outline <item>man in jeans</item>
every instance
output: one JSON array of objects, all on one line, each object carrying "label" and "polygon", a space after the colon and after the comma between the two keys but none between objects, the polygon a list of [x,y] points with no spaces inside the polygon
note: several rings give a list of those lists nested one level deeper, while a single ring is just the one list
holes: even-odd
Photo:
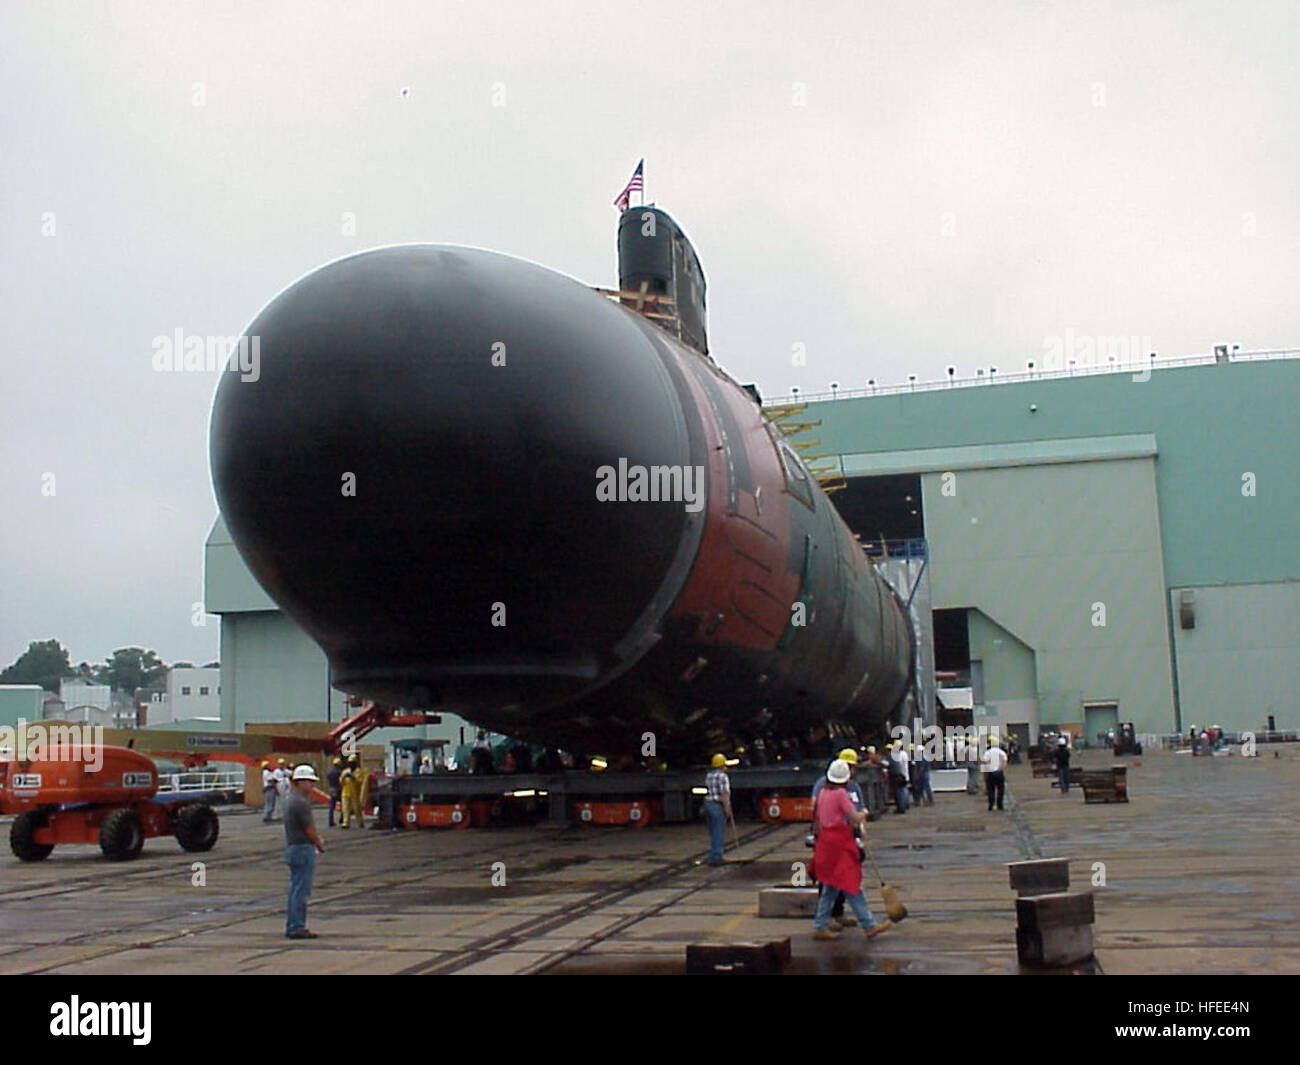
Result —
[{"label": "man in jeans", "polygon": [[305,764],[294,768],[291,777],[291,791],[285,805],[283,818],[286,838],[285,861],[290,870],[290,883],[287,900],[286,937],[292,939],[314,939],[317,935],[306,928],[307,903],[311,893],[317,852],[324,853],[325,847],[314,827],[310,802],[310,792],[319,779],[314,769]]},{"label": "man in jeans", "polygon": [[873,938],[893,925],[888,918],[876,923],[861,887],[862,874],[860,850],[854,838],[855,832],[862,830],[867,818],[866,810],[857,810],[846,789],[851,777],[850,766],[842,759],[836,759],[830,765],[814,808],[816,839],[812,867],[815,878],[822,886],[814,922],[813,939],[825,941],[836,938],[839,932],[830,929],[832,901],[842,891],[867,938]]},{"label": "man in jeans", "polygon": [[[838,759],[844,762],[849,768],[850,776],[844,787],[852,802],[855,811],[866,812],[865,798],[858,783],[852,777],[858,762],[857,751],[852,748],[845,748],[839,752]],[[830,915],[830,926],[837,931],[842,927],[854,924],[855,917],[845,917],[844,911],[846,899],[845,892],[819,884],[819,892],[833,891],[835,896]],[[819,795],[827,783],[827,777],[823,776],[815,784],[812,790],[814,808]],[[855,836],[860,834],[862,830],[860,826],[855,826]],[[859,861],[863,857],[859,847]],[[814,817],[814,829],[817,824]]]},{"label": "man in jeans", "polygon": [[327,774],[327,784],[329,788],[330,798],[328,817],[328,827],[334,827],[336,809],[341,809],[341,775],[343,771],[343,761],[341,757],[334,757],[330,769]]},{"label": "man in jeans", "polygon": [[1057,770],[1059,791],[1062,796],[1069,792],[1069,774],[1071,753],[1067,738],[1063,736],[1058,739],[1058,746],[1054,754],[1054,759]]},{"label": "man in jeans", "polygon": [[275,817],[277,798],[277,782],[269,761],[262,764],[262,783],[264,795],[263,822],[270,823]]},{"label": "man in jeans", "polygon": [[987,750],[983,758],[981,767],[984,773],[988,806],[989,812],[995,809],[1003,810],[1005,787],[1005,768],[1007,756],[999,745],[999,738],[995,735],[989,737]]},{"label": "man in jeans", "polygon": [[896,813],[901,814],[907,812],[909,805],[910,769],[910,758],[901,741],[894,741],[889,765],[890,779],[896,803]]},{"label": "man in jeans", "polygon": [[713,755],[711,771],[706,775],[705,782],[707,793],[703,806],[710,839],[709,865],[725,865],[724,850],[725,824],[732,816],[729,777],[725,770],[726,757],[721,753]]}]

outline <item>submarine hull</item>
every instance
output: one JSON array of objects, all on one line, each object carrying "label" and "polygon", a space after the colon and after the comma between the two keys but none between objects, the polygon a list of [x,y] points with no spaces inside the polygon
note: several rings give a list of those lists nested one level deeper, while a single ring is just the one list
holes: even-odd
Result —
[{"label": "submarine hull", "polygon": [[749,394],[704,357],[633,312],[550,270],[490,252],[434,244],[371,251],[324,266],[281,293],[249,326],[262,354],[256,381],[223,374],[211,415],[211,467],[219,505],[243,559],[270,596],[321,646],[330,661],[332,685],[352,694],[410,708],[441,708],[522,740],[613,755],[644,750],[649,732],[659,755],[692,758],[729,739],[802,737],[829,722],[872,736],[903,700],[911,678],[913,642],[906,614],[788,443]]}]

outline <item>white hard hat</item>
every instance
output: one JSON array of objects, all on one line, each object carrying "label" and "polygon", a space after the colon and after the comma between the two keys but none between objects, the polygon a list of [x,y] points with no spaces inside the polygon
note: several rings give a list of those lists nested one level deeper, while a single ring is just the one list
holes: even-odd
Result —
[{"label": "white hard hat", "polygon": [[296,767],[293,771],[291,780],[295,781],[304,780],[318,782],[319,778],[312,766],[308,764],[303,764]]},{"label": "white hard hat", "polygon": [[840,784],[846,783],[850,778],[851,773],[848,763],[841,759],[835,759],[829,766],[827,774],[827,778],[831,783]]}]

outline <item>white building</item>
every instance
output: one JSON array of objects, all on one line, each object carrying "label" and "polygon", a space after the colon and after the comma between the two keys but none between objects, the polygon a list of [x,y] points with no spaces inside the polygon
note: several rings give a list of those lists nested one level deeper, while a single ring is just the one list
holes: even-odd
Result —
[{"label": "white building", "polygon": [[221,671],[219,667],[179,667],[168,670],[164,696],[160,702],[151,702],[147,709],[147,725],[199,719],[220,720]]},{"label": "white building", "polygon": [[65,720],[95,724],[111,724],[113,707],[111,687],[77,678],[61,680],[59,696],[64,705],[59,715]]}]

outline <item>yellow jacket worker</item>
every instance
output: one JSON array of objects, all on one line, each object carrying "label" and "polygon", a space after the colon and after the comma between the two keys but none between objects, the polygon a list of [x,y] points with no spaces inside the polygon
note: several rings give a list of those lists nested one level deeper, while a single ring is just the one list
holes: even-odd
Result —
[{"label": "yellow jacket worker", "polygon": [[342,800],[341,821],[342,828],[348,828],[354,818],[359,828],[364,828],[365,824],[362,811],[363,795],[368,774],[363,771],[356,759],[350,761],[340,777],[341,795]]}]

